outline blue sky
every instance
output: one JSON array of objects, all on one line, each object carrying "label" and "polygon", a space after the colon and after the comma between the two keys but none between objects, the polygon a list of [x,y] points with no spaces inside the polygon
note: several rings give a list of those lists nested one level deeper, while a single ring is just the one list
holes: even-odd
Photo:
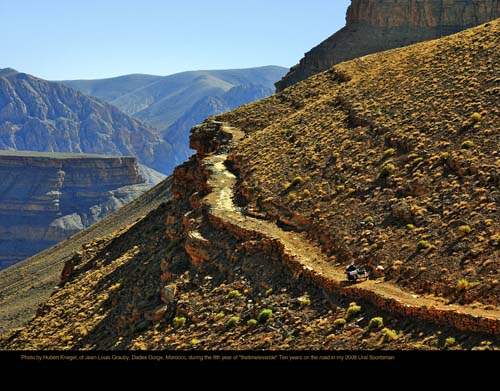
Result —
[{"label": "blue sky", "polygon": [[350,0],[117,0],[0,0],[0,68],[9,67],[44,78],[54,80],[82,78],[101,78],[133,73],[165,75],[187,70],[241,68],[268,65],[292,66],[310,49],[345,25],[345,13]]}]

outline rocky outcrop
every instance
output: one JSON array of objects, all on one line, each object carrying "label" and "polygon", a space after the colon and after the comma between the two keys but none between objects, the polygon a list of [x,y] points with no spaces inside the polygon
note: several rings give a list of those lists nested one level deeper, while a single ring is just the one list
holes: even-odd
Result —
[{"label": "rocky outcrop", "polygon": [[72,155],[0,151],[0,176],[2,180],[0,184],[0,269],[34,254],[84,229],[138,196],[151,187],[141,175],[135,157],[112,157],[93,155]]},{"label": "rocky outcrop", "polygon": [[87,153],[137,157],[140,162],[160,172],[168,172],[171,168],[171,147],[149,127],[123,113],[117,108],[58,83],[50,82],[26,74],[7,69],[0,72],[0,149],[51,152]]},{"label": "rocky outcrop", "polygon": [[193,152],[189,147],[189,132],[192,127],[201,123],[208,117],[233,110],[240,106],[250,103],[257,100],[266,98],[274,93],[274,89],[261,85],[248,84],[234,87],[225,93],[219,96],[206,96],[195,103],[192,108],[185,113],[167,129],[165,136],[166,141],[170,144],[174,146],[176,164],[180,164],[185,161]]},{"label": "rocky outcrop", "polygon": [[278,92],[298,82],[327,69],[338,63],[366,55],[386,50],[400,47],[453,34],[460,31],[500,17],[500,0],[366,0],[353,0],[347,12],[347,24],[344,28],[307,53],[303,59],[280,81],[276,85]]}]

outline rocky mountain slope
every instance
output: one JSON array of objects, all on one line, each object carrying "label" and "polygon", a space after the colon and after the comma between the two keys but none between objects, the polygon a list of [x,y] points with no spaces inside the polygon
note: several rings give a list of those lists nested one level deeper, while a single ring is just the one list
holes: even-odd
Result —
[{"label": "rocky mountain slope", "polygon": [[129,156],[135,156],[142,163],[161,172],[168,172],[172,169],[170,156],[172,152],[171,146],[159,137],[152,129],[119,111],[117,108],[58,83],[50,82],[22,73],[7,69],[0,72],[0,149],[80,153],[90,153]]},{"label": "rocky mountain slope", "polygon": [[47,300],[60,281],[62,271],[65,263],[74,257],[96,247],[101,242],[111,243],[113,238],[129,230],[130,227],[171,198],[171,178],[167,178],[156,186],[139,197],[97,223],[66,240],[26,260],[0,271],[0,333],[12,330],[22,325],[32,318],[38,306]]},{"label": "rocky mountain slope", "polygon": [[0,184],[0,269],[26,258],[55,244],[91,225],[141,194],[151,187],[141,175],[135,157],[113,157],[96,155],[40,153],[12,151],[0,151],[0,176],[2,180]]},{"label": "rocky mountain slope", "polygon": [[347,24],[344,28],[307,53],[303,59],[280,81],[276,85],[277,89],[281,90],[322,71],[326,70],[336,64],[362,56],[408,45],[449,35],[500,17],[500,0],[425,0],[419,1],[405,0],[401,1],[387,0],[353,0],[347,12]]},{"label": "rocky mountain slope", "polygon": [[107,101],[125,112],[154,127],[161,136],[173,146],[174,166],[183,162],[193,153],[189,148],[189,129],[209,116],[221,113],[270,95],[274,92],[274,83],[286,74],[287,69],[275,66],[233,70],[198,71],[186,72],[163,77],[147,75],[129,75],[110,79],[65,81],[61,83],[85,93]]},{"label": "rocky mountain slope", "polygon": [[[174,172],[172,183],[173,199],[133,226],[102,242],[90,244],[65,265],[59,288],[24,328],[4,336],[0,346],[9,349],[215,349],[500,349],[499,226],[498,121],[500,19],[456,35],[343,63],[269,98],[212,119],[192,131],[191,146],[198,153]],[[357,284],[346,283],[343,268],[352,261],[369,268],[371,279]]]}]

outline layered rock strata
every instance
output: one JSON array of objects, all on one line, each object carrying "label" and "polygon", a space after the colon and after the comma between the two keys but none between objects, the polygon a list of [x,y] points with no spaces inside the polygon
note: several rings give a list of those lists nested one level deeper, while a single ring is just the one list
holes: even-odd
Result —
[{"label": "layered rock strata", "polygon": [[132,157],[111,157],[95,155],[78,155],[0,151],[0,243],[0,269],[34,254],[66,238],[91,225],[141,194],[150,187],[140,174],[136,159]]},{"label": "layered rock strata", "polygon": [[500,17],[500,0],[353,0],[347,12],[347,22],[345,27],[307,53],[298,65],[294,66],[286,76],[275,85],[279,91],[322,71],[326,70],[336,64],[362,56],[404,46],[453,34],[466,29]]}]

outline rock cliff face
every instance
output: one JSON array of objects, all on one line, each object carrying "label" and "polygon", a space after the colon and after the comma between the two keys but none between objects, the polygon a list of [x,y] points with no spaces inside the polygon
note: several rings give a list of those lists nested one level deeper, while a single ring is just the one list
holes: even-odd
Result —
[{"label": "rock cliff face", "polygon": [[404,46],[449,35],[500,17],[500,0],[353,0],[348,10],[346,27],[335,34],[307,53],[303,59],[280,81],[276,85],[278,92],[298,82],[327,69],[338,63],[373,53]]},{"label": "rock cliff face", "polygon": [[91,153],[122,156],[135,156],[142,163],[163,173],[171,171],[171,147],[149,127],[123,113],[115,107],[58,83],[50,82],[9,69],[0,70],[0,149],[52,152]]},{"label": "rock cliff face", "polygon": [[136,159],[132,157],[110,157],[94,155],[72,155],[0,151],[0,237],[0,269],[23,259],[52,245],[89,226],[138,196],[150,187],[140,174]]}]

